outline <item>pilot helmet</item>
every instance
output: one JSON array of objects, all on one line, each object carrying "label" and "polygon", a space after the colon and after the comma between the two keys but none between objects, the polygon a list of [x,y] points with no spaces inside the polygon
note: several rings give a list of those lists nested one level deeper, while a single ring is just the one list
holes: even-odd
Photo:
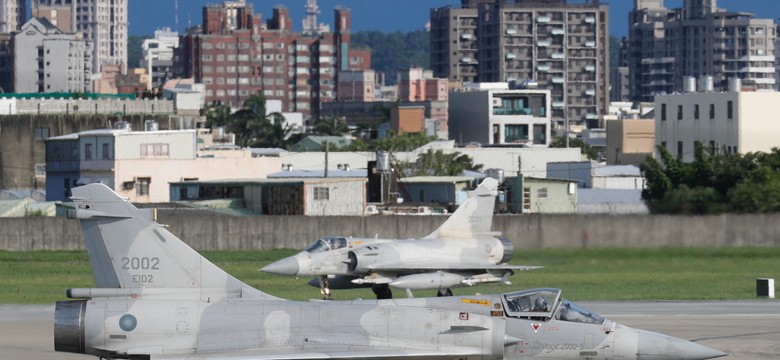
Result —
[{"label": "pilot helmet", "polygon": [[547,305],[546,300],[543,298],[545,297],[538,297],[535,301],[535,309],[540,309],[538,310],[545,309],[546,309]]}]

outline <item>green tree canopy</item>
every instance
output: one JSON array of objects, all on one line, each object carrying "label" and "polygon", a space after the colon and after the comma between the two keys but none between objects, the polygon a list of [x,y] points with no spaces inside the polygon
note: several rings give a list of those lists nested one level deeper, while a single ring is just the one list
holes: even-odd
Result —
[{"label": "green tree canopy", "polygon": [[225,126],[226,130],[236,135],[236,144],[243,147],[277,147],[284,148],[288,147],[288,139],[292,129],[290,125],[286,123],[282,114],[276,112],[266,115],[266,98],[260,94],[256,94],[248,98],[241,109],[231,113],[230,107],[226,105],[217,105],[207,106],[204,110],[207,119],[206,126],[212,128],[218,126]]},{"label": "green tree canopy", "polygon": [[739,213],[759,213],[780,211],[780,149],[775,148],[769,153],[728,154],[714,155],[705,150],[702,144],[696,143],[693,162],[687,163],[671,155],[665,147],[658,147],[661,162],[650,157],[641,165],[641,170],[648,183],[641,194],[652,213],[687,214],[708,214],[732,212]]},{"label": "green tree canopy", "polygon": [[419,154],[416,163],[406,165],[405,167],[415,176],[456,176],[462,174],[464,170],[481,171],[483,164],[474,164],[472,158],[459,152],[445,153],[441,150],[428,149],[426,152]]},{"label": "green tree canopy", "polygon": [[[574,148],[580,148],[582,154],[587,156],[588,159],[593,160],[598,160],[599,156],[598,152],[591,146],[587,144],[579,138],[574,138],[569,140],[569,147]],[[554,137],[549,146],[553,148],[566,148],[566,139],[563,137]]]}]

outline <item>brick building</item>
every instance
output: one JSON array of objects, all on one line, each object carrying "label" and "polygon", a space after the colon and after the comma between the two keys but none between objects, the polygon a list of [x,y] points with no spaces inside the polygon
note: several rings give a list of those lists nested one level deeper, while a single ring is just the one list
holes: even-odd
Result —
[{"label": "brick building", "polygon": [[276,6],[271,17],[264,26],[260,14],[254,14],[252,5],[241,0],[203,7],[203,25],[188,29],[174,55],[174,77],[193,78],[206,86],[206,104],[218,103],[230,105],[234,109],[240,107],[247,98],[259,92],[269,100],[278,100],[282,102],[282,110],[286,112],[302,112],[306,117],[319,118],[320,103],[335,101],[337,74],[341,70],[370,68],[370,54],[367,50],[350,51],[350,10],[343,8],[335,8],[335,29],[333,33],[323,33],[316,36],[306,36],[292,31],[292,22],[288,9],[283,6]]}]

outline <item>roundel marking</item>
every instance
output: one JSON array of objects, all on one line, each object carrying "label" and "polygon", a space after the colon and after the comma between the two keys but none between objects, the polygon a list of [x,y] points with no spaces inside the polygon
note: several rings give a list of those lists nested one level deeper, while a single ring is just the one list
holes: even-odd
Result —
[{"label": "roundel marking", "polygon": [[124,314],[119,320],[119,325],[122,330],[128,332],[132,331],[136,328],[137,324],[137,320],[133,315],[129,314]]}]

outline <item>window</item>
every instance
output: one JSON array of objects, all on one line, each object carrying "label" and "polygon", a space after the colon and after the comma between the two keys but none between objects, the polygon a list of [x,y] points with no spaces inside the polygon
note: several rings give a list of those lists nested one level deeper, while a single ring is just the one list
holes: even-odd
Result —
[{"label": "window", "polygon": [[733,119],[733,101],[728,101],[727,104],[727,118],[729,119]]},{"label": "window", "polygon": [[683,105],[678,105],[677,114],[677,120],[682,120],[683,118]]},{"label": "window", "polygon": [[699,105],[697,104],[695,105],[694,106],[694,118],[695,120],[699,120],[700,117],[699,112]]},{"label": "window", "polygon": [[661,104],[661,119],[662,121],[666,121],[666,104]]},{"label": "window", "polygon": [[149,194],[149,186],[151,181],[151,177],[140,177],[136,179],[136,194],[142,196],[148,196]]},{"label": "window", "polygon": [[682,159],[683,157],[683,143],[682,141],[678,141],[677,146],[677,155],[679,159]]},{"label": "window", "polygon": [[714,104],[710,104],[709,117],[710,121],[711,120],[715,118],[715,106]]},{"label": "window", "polygon": [[92,144],[90,143],[86,143],[84,149],[84,155],[85,155],[84,159],[87,160],[91,160],[92,158]]},{"label": "window", "polygon": [[327,187],[314,187],[314,189],[313,196],[315,201],[318,200],[329,200],[329,188]]},{"label": "window", "polygon": [[156,143],[158,144],[140,144],[141,158],[156,157],[169,157],[169,144]]},{"label": "window", "polygon": [[104,143],[103,145],[102,143],[102,159],[106,160],[110,159],[110,152],[109,145],[108,143]]},{"label": "window", "polygon": [[37,141],[41,141],[49,138],[50,134],[49,128],[45,128],[39,127],[35,129],[34,138]]},{"label": "window", "polygon": [[548,196],[548,190],[545,186],[545,188],[541,188],[537,189],[537,197],[540,199],[546,199]]}]

